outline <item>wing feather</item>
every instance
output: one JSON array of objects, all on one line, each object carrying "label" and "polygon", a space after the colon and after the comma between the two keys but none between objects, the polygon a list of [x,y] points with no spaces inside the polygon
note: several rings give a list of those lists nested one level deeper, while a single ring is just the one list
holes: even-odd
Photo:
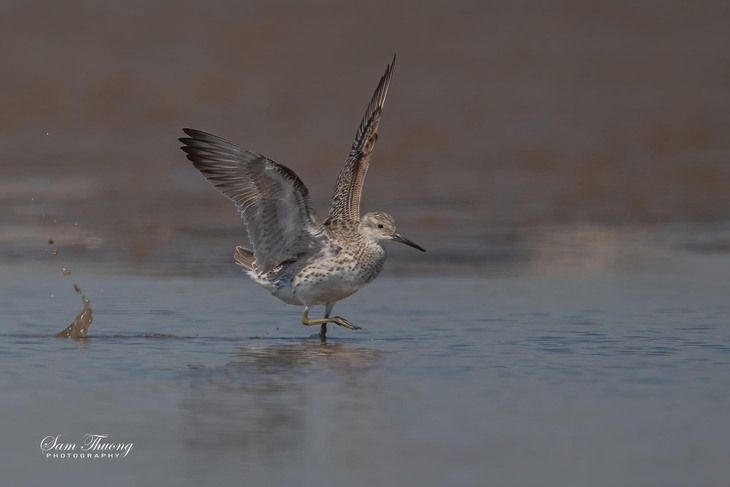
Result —
[{"label": "wing feather", "polygon": [[395,63],[395,55],[380,80],[357,131],[348,159],[338,177],[330,205],[329,218],[359,221],[360,217],[360,203],[362,190],[370,159],[376,144],[378,137],[377,133],[384,104],[393,74]]},{"label": "wing feather", "polygon": [[182,149],[193,164],[209,181],[212,185],[235,203],[244,221],[253,249],[255,271],[265,273],[275,268],[283,262],[320,250],[326,238],[323,227],[311,203],[308,190],[299,177],[291,170],[259,154],[246,150],[223,138],[193,129],[183,129],[188,137],[179,139],[184,145]]}]

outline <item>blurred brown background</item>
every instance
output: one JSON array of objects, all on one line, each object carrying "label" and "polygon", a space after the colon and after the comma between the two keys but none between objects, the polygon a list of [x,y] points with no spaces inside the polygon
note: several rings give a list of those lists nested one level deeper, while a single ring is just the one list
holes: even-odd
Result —
[{"label": "blurred brown background", "polygon": [[[434,263],[504,255],[532,238],[534,229],[569,229],[567,239],[614,240],[626,234],[679,228],[679,243],[721,250],[729,248],[730,192],[730,4],[725,1],[582,1],[462,2],[211,1],[39,2],[5,0],[0,6],[0,171],[0,240],[3,258],[34,257],[51,237],[78,254],[119,261],[185,263],[211,260],[230,263],[230,243],[245,243],[237,213],[187,162],[177,142],[182,127],[193,127],[226,137],[292,168],[309,187],[322,214],[361,117],[378,80],[394,53],[399,57],[364,195],[364,211],[381,210],[394,214],[403,233],[430,250],[420,261]],[[566,238],[540,239],[561,246]],[[405,249],[396,249],[406,259],[416,259]]]}]

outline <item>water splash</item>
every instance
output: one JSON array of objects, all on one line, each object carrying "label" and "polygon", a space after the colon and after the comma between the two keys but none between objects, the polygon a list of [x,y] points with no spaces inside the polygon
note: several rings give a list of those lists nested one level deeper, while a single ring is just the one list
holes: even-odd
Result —
[{"label": "water splash", "polygon": [[54,336],[59,337],[66,338],[85,339],[87,336],[89,327],[91,326],[93,319],[92,309],[91,309],[89,299],[84,294],[79,287],[75,283],[74,288],[77,293],[81,295],[83,303],[83,308],[81,312],[67,328],[66,328]]}]

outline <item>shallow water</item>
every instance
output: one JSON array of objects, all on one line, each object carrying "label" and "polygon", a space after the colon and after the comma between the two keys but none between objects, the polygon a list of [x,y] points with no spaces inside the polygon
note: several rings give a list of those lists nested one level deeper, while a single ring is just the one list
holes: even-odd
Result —
[{"label": "shallow water", "polygon": [[[730,309],[726,288],[730,256],[678,252],[667,266],[640,270],[463,277],[386,275],[334,309],[365,328],[359,332],[333,328],[327,345],[308,337],[316,331],[298,325],[300,309],[281,304],[238,274],[215,276],[146,276],[107,271],[74,273],[91,301],[95,319],[86,341],[52,338],[82,307],[67,277],[49,277],[42,266],[4,266],[3,294],[0,386],[2,390],[4,451],[1,460],[10,485],[76,485],[81,471],[87,484],[136,485],[473,485],[648,486],[723,485],[728,477],[730,388]],[[81,443],[86,433],[110,434],[109,440],[134,444],[126,459],[46,459],[39,446],[45,436],[62,434],[62,441]],[[149,333],[175,337],[144,338]]]}]

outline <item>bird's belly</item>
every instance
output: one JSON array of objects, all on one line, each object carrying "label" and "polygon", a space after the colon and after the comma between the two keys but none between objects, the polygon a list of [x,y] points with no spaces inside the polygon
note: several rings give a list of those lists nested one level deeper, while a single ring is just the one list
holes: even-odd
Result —
[{"label": "bird's belly", "polygon": [[303,303],[311,305],[335,302],[348,297],[374,280],[382,268],[382,263],[377,262],[373,265],[365,267],[355,263],[342,264],[342,262],[331,262],[324,261],[306,267],[296,275],[292,282],[292,287],[295,294]]},{"label": "bird's belly", "polygon": [[296,279],[286,285],[272,288],[267,286],[273,295],[284,302],[291,305],[304,305],[309,306],[329,303],[338,301],[351,295],[363,286],[356,287],[349,285],[345,285],[341,282],[334,282],[330,279],[319,280],[313,279],[298,280]]},{"label": "bird's belly", "polygon": [[273,295],[283,301],[287,304],[300,306],[304,304],[300,298],[295,294],[291,288],[282,288],[280,289],[276,289],[272,291]]},{"label": "bird's belly", "polygon": [[265,276],[258,275],[251,271],[247,273],[259,284],[267,289],[276,297],[288,304],[310,306],[335,302],[348,297],[374,280],[382,269],[385,258],[384,254],[371,255],[366,264],[349,254],[340,253],[327,258],[321,258],[305,263],[297,269],[291,268],[277,274],[271,273]]}]

